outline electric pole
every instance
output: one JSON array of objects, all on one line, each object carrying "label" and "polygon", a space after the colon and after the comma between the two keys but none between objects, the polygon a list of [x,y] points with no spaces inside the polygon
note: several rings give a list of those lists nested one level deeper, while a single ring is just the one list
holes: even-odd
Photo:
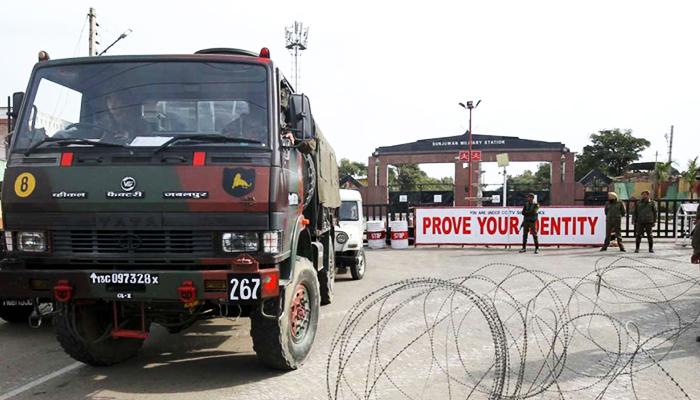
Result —
[{"label": "electric pole", "polygon": [[89,48],[88,55],[93,56],[97,54],[96,46],[98,43],[96,39],[97,35],[97,30],[96,13],[94,8],[90,6],[88,15],[89,21]]},{"label": "electric pole", "polygon": [[299,58],[303,51],[307,49],[309,27],[304,27],[302,22],[295,21],[292,26],[285,27],[286,48],[289,50],[292,55],[292,67],[294,87],[295,91],[299,91],[299,76],[300,78]]},{"label": "electric pole", "polygon": [[673,138],[674,134],[674,127],[672,124],[671,127],[669,137],[669,142],[668,159],[668,163],[671,163],[672,161]]}]

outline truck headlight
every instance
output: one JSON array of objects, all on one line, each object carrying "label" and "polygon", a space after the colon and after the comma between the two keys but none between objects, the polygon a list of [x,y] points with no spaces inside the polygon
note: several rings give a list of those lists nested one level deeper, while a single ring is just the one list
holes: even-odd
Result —
[{"label": "truck headlight", "polygon": [[5,243],[5,247],[7,251],[11,252],[14,251],[13,238],[13,232],[9,231],[5,232],[4,233]]},{"label": "truck headlight", "polygon": [[349,238],[348,234],[342,231],[340,231],[336,233],[336,242],[341,245],[347,242]]},{"label": "truck headlight", "polygon": [[225,252],[254,252],[258,250],[259,243],[258,234],[256,233],[249,232],[247,233],[222,233],[222,250]]},{"label": "truck headlight", "polygon": [[46,251],[46,246],[45,233],[41,232],[17,232],[17,250],[25,252],[42,252]]},{"label": "truck headlight", "polygon": [[276,254],[280,252],[281,239],[282,231],[270,231],[263,234],[263,252],[271,254]]}]

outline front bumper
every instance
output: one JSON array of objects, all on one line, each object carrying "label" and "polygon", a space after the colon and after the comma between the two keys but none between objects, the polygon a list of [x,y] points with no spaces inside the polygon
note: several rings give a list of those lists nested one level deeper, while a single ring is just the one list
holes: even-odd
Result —
[{"label": "front bumper", "polygon": [[334,242],[334,249],[336,253],[339,253],[349,251],[357,251],[363,247],[362,236],[355,233],[352,233],[345,231],[346,234],[348,234],[348,240],[344,243],[338,243],[337,238]]},{"label": "front bumper", "polygon": [[359,250],[349,250],[351,251],[337,252],[335,256],[336,265],[339,267],[348,267],[357,265],[359,261]]},{"label": "front bumper", "polygon": [[[189,301],[213,301],[223,304],[240,303],[229,301],[229,282],[232,277],[259,277],[263,279],[273,276],[275,286],[279,284],[279,271],[277,267],[268,269],[232,270],[182,271],[162,270],[133,271],[77,270],[20,270],[0,271],[0,298],[30,298],[53,299],[57,285],[67,285],[72,289],[71,300],[107,300],[157,302],[181,301],[179,289],[189,281],[195,289],[194,297]],[[123,274],[148,275],[149,279],[143,280],[136,279],[134,283],[124,283]],[[97,279],[95,274],[102,276],[122,275],[116,284]],[[259,299],[245,301],[249,303],[277,296],[273,291],[262,291]],[[157,284],[152,282],[156,276]],[[278,293],[280,287],[276,287]]]}]

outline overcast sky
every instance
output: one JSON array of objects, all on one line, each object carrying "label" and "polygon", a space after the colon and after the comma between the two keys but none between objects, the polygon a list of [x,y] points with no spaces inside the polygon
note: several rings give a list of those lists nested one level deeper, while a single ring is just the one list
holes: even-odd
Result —
[{"label": "overcast sky", "polygon": [[[456,103],[469,99],[483,100],[474,115],[474,133],[497,134],[540,140],[564,142],[573,151],[581,151],[590,133],[609,128],[633,129],[635,135],[649,139],[653,145],[644,154],[644,160],[652,161],[656,150],[665,160],[667,151],[664,135],[675,124],[674,158],[683,169],[689,159],[700,153],[700,65],[698,9],[694,2],[656,1],[499,1],[419,2],[356,1],[340,3],[332,1],[220,1],[216,2],[146,1],[4,1],[0,15],[2,46],[0,95],[24,89],[38,50],[47,50],[53,59],[87,54],[86,14],[90,5],[96,7],[102,49],[128,27],[134,32],[111,50],[109,54],[189,53],[208,47],[235,47],[257,50],[265,45],[291,80],[290,55],[284,47],[284,27],[297,19],[310,26],[309,48],[302,58],[301,90],[310,95],[315,116],[340,156],[365,162],[374,148],[426,138],[455,135],[465,131],[467,115]],[[452,168],[430,169],[435,174],[452,174]]]}]

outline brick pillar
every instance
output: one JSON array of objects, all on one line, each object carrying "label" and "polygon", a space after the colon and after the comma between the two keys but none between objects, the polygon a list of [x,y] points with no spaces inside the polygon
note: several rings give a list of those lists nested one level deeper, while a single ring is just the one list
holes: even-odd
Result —
[{"label": "brick pillar", "polygon": [[464,167],[462,162],[456,162],[455,165],[454,181],[455,183],[454,190],[455,206],[466,206],[467,202],[465,198],[467,194],[466,188],[468,181],[468,171]]},{"label": "brick pillar", "polygon": [[562,198],[562,204],[567,205],[574,205],[576,198],[575,196],[576,192],[576,187],[574,167],[575,162],[574,159],[574,153],[570,152],[565,153],[564,176],[564,190]]},{"label": "brick pillar", "polygon": [[556,155],[551,159],[551,186],[550,190],[551,202],[552,205],[564,205],[562,197],[563,193],[563,189],[561,169],[561,160],[560,156]]},{"label": "brick pillar", "polygon": [[376,188],[375,181],[376,177],[375,172],[375,158],[371,156],[368,159],[367,183],[366,196],[365,200],[365,204],[375,204],[376,202],[375,196]]},{"label": "brick pillar", "polygon": [[382,203],[389,203],[388,186],[388,166],[382,159],[381,162],[377,164],[378,170],[378,189],[380,192]]},{"label": "brick pillar", "polygon": [[379,158],[371,156],[368,160],[368,177],[367,200],[367,204],[388,204],[388,174],[387,165]]}]

